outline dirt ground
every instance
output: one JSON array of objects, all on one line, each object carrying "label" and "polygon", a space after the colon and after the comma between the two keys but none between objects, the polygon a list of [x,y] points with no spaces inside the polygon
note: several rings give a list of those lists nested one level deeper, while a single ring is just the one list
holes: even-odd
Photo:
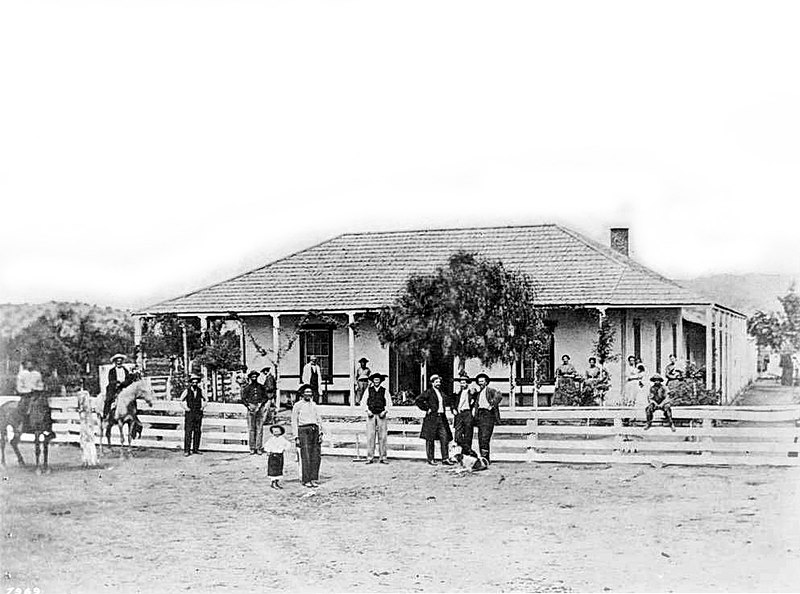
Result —
[{"label": "dirt ground", "polygon": [[214,453],[185,458],[178,452],[135,451],[133,458],[104,457],[102,469],[81,470],[77,446],[54,447],[52,474],[39,476],[12,463],[2,471],[2,587],[40,588],[42,593],[89,592],[359,591],[800,591],[799,469],[498,464],[483,472],[461,477],[415,460],[368,466],[343,458],[323,458],[321,489],[311,492],[292,479],[282,492],[269,489],[262,457]]}]

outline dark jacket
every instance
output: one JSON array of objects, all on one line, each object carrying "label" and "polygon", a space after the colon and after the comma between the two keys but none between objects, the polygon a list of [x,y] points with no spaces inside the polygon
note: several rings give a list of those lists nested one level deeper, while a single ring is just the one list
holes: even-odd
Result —
[{"label": "dark jacket", "polygon": [[110,369],[108,373],[108,384],[106,390],[106,398],[114,398],[121,390],[132,382],[132,374],[123,366],[118,375],[116,366]]},{"label": "dark jacket", "polygon": [[242,390],[241,402],[246,406],[261,404],[268,400],[267,393],[263,385],[257,382],[247,383]]},{"label": "dark jacket", "polygon": [[[478,406],[478,393],[468,387],[467,386],[469,412],[474,416],[476,414]],[[458,408],[461,397],[461,392],[453,394],[453,395],[450,401],[450,405],[451,411],[454,416],[459,413]]]},{"label": "dark jacket", "polygon": [[274,398],[276,391],[276,379],[274,375],[270,374],[265,377],[264,387],[267,394],[268,398]]},{"label": "dark jacket", "polygon": [[[437,425],[440,421],[444,423],[446,430],[448,440],[452,440],[452,433],[446,417],[440,417],[438,412],[439,400],[434,389],[430,388],[424,392],[415,400],[415,404],[422,410],[426,412],[422,425],[420,435],[420,439],[433,440],[437,437],[436,431]],[[439,390],[443,397],[444,411],[451,407],[451,403],[452,397],[442,390]]]},{"label": "dark jacket", "polygon": [[[501,419],[500,415],[499,406],[502,400],[502,392],[491,387],[487,387],[487,398],[490,408],[494,415],[495,423],[499,423]],[[476,401],[475,406],[477,410],[479,398],[480,389],[476,387],[475,395]]]}]

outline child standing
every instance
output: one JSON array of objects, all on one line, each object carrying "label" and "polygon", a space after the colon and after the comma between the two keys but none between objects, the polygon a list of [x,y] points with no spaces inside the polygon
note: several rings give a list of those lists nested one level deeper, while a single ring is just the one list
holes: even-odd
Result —
[{"label": "child standing", "polygon": [[98,457],[95,442],[95,431],[94,412],[90,395],[88,391],[84,389],[79,380],[70,380],[67,386],[69,395],[75,395],[77,398],[77,409],[79,414],[81,430],[80,431],[80,444],[82,452],[82,465],[84,468],[89,467],[96,467],[98,464]]},{"label": "child standing", "polygon": [[284,460],[285,454],[291,447],[290,443],[283,437],[285,430],[281,425],[272,425],[270,429],[271,436],[264,444],[264,450],[268,453],[267,468],[267,474],[271,481],[271,487],[277,489],[283,489],[280,481],[283,477]]}]

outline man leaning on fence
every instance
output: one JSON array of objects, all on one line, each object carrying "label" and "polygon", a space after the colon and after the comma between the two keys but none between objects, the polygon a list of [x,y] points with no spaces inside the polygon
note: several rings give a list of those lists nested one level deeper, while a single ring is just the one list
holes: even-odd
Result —
[{"label": "man leaning on fence", "polygon": [[252,370],[248,375],[248,382],[242,390],[241,403],[247,407],[247,413],[249,444],[250,454],[263,454],[263,428],[267,403],[267,393],[265,387],[257,381],[260,374],[257,370]]},{"label": "man leaning on fence", "polygon": [[366,410],[367,421],[367,464],[372,464],[374,460],[375,446],[377,437],[379,456],[379,463],[388,464],[387,458],[388,412],[391,406],[391,397],[387,389],[381,385],[386,377],[380,373],[372,373],[369,378],[371,385],[364,391],[362,404]]}]

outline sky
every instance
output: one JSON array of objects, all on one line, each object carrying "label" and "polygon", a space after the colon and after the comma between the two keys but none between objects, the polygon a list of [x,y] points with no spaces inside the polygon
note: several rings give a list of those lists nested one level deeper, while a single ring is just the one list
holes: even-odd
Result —
[{"label": "sky", "polygon": [[609,226],[629,226],[633,256],[664,275],[679,279],[718,273],[800,273],[800,75],[800,2],[618,2],[322,1],[166,0],[45,2],[8,0],[0,4],[0,290],[0,302],[71,300],[130,308],[142,307],[235,275],[344,232],[559,222],[606,244]]}]

